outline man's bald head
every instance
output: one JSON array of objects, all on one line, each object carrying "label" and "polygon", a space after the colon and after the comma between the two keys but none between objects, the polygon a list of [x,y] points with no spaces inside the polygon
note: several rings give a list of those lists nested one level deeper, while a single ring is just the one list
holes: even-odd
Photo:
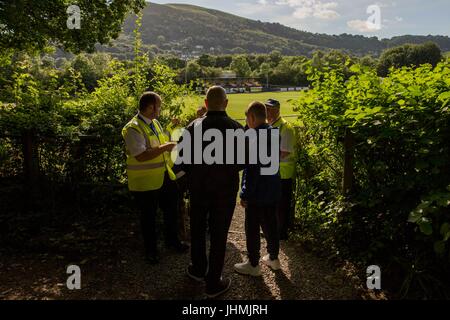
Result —
[{"label": "man's bald head", "polygon": [[207,91],[205,103],[209,111],[223,111],[226,109],[228,102],[227,95],[225,89],[220,86],[213,86]]}]

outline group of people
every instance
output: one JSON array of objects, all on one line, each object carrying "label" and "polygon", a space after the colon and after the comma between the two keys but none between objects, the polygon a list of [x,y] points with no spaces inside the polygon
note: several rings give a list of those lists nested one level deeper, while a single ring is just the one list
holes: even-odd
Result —
[{"label": "group of people", "polygon": [[[193,162],[174,165],[170,153],[178,143],[171,140],[169,129],[165,130],[158,121],[160,114],[162,101],[160,96],[153,92],[145,92],[140,99],[138,114],[124,127],[122,133],[126,144],[128,185],[140,211],[142,233],[147,261],[153,265],[159,262],[157,243],[156,216],[158,207],[164,214],[164,236],[166,245],[181,253],[186,252],[190,247],[179,239],[178,228],[180,192],[177,181],[184,173],[190,196],[190,215],[191,263],[187,268],[186,274],[192,279],[206,283],[206,295],[211,298],[219,296],[229,290],[232,281],[222,277],[228,234],[236,204],[240,178],[239,174],[243,170],[240,197],[240,203],[245,209],[245,226],[248,256],[248,261],[234,265],[235,272],[253,276],[261,276],[260,261],[260,227],[262,227],[267,243],[268,254],[261,260],[273,270],[281,269],[278,257],[279,241],[288,238],[288,230],[293,220],[293,213],[291,205],[295,167],[295,137],[293,127],[280,116],[280,102],[271,99],[264,103],[252,102],[246,110],[247,128],[255,129],[258,134],[261,130],[279,130],[280,162],[280,171],[272,175],[261,175],[262,164],[197,164]],[[195,141],[195,134],[201,134],[210,129],[218,130],[225,135],[228,129],[245,129],[242,125],[228,116],[226,110],[228,103],[226,91],[221,86],[214,86],[207,91],[205,105],[197,111],[198,118],[188,125],[185,129]],[[208,229],[210,240],[209,258],[206,251],[206,237]],[[203,149],[207,147],[207,143],[203,142]],[[196,151],[193,146],[191,156]],[[200,125],[201,133],[197,130]]]}]

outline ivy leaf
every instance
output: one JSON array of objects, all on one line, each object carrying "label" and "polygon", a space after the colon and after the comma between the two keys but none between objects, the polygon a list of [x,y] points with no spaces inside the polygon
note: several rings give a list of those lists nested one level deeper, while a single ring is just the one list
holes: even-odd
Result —
[{"label": "ivy leaf", "polygon": [[432,226],[430,222],[427,218],[422,218],[421,222],[419,222],[419,227],[421,232],[426,235],[428,236],[432,235],[433,231]]},{"label": "ivy leaf", "polygon": [[447,207],[450,203],[450,194],[440,194],[440,196],[436,201],[439,206],[443,207]]},{"label": "ivy leaf", "polygon": [[383,108],[381,107],[376,107],[372,108],[367,110],[367,111],[374,114],[377,113],[381,112]]},{"label": "ivy leaf", "polygon": [[350,68],[350,71],[354,73],[359,73],[361,72],[361,68],[360,65],[356,64],[354,66],[353,64]]},{"label": "ivy leaf", "polygon": [[419,221],[421,219],[422,215],[420,211],[419,210],[415,210],[411,212],[408,219],[408,222],[415,223]]},{"label": "ivy leaf", "polygon": [[355,116],[354,119],[358,121],[364,119],[367,115],[367,113],[363,111],[362,112]]},{"label": "ivy leaf", "polygon": [[443,102],[449,99],[450,99],[450,91],[446,91],[448,92],[445,92],[439,95],[438,100]]},{"label": "ivy leaf", "polygon": [[408,87],[408,89],[414,97],[415,96],[421,96],[421,88],[419,86],[415,85]]}]

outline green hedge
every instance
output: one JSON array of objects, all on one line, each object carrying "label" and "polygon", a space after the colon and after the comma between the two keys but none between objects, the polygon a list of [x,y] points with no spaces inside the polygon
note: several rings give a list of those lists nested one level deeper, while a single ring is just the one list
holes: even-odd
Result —
[{"label": "green hedge", "polygon": [[[349,67],[353,75],[349,79],[344,75],[343,66],[330,65],[323,71],[308,69],[315,88],[296,102],[296,109],[304,126],[304,134],[300,136],[297,216],[301,229],[300,234],[303,240],[324,246],[335,256],[345,259],[351,259],[362,266],[380,265],[392,292],[404,296],[417,294],[421,297],[432,297],[448,295],[450,258],[449,228],[450,216],[450,59],[440,63],[434,68],[430,65],[423,65],[415,69],[410,68],[392,69],[386,78],[379,78],[374,70],[355,65]],[[346,131],[351,133],[355,141],[353,152],[354,189],[347,197],[342,196],[342,183],[344,150],[342,142]]]}]

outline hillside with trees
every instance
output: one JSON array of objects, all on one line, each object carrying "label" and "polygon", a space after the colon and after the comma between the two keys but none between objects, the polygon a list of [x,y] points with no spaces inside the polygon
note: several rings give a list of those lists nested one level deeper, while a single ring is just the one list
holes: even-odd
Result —
[{"label": "hillside with trees", "polygon": [[[450,51],[450,38],[446,36],[419,36],[409,35],[380,40],[376,37],[369,37],[347,34],[331,35],[307,32],[284,26],[278,23],[270,23],[252,20],[219,11],[191,5],[181,4],[172,4],[162,5],[150,3],[143,9],[142,41],[145,46],[155,52],[171,52],[180,55],[194,52],[201,53],[224,54],[259,53],[269,53],[274,50],[278,50],[285,55],[302,55],[311,56],[315,50],[322,50],[339,49],[353,54],[362,56],[368,54],[378,56],[385,49],[407,43],[419,44],[431,41],[437,43],[443,51]],[[125,22],[123,27],[124,31],[114,43],[112,48],[105,47],[101,48],[118,56],[129,57],[132,53],[132,42],[135,26],[133,17],[129,17]]]}]

